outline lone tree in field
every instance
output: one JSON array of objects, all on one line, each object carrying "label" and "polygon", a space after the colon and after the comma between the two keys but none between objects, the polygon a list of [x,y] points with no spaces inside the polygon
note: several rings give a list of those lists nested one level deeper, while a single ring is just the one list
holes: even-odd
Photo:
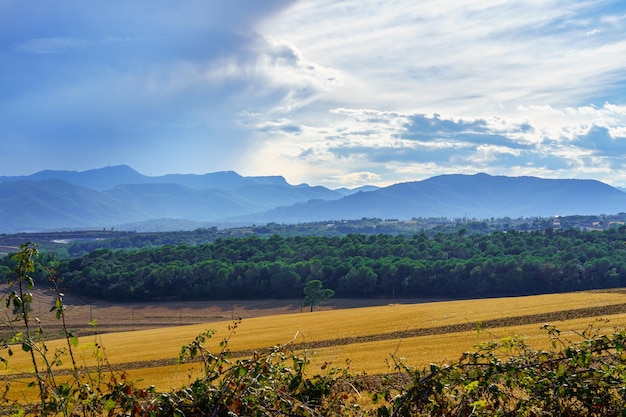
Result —
[{"label": "lone tree in field", "polygon": [[334,296],[335,293],[333,289],[323,288],[321,280],[311,280],[306,283],[304,289],[304,295],[305,293],[304,302],[304,306],[310,306],[310,311],[313,312],[313,308],[317,305],[321,305],[327,302],[327,300]]}]

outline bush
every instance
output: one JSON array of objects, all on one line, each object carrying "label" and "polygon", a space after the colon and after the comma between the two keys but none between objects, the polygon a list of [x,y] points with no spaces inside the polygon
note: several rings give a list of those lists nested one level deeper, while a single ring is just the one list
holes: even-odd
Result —
[{"label": "bush", "polygon": [[510,337],[481,344],[472,352],[464,353],[458,362],[447,366],[431,365],[429,370],[413,371],[396,361],[398,369],[412,375],[412,384],[392,397],[389,390],[375,395],[375,399],[391,402],[379,406],[378,416],[521,416],[555,415],[566,416],[626,416],[626,353],[624,349],[626,341],[626,332],[617,330],[611,335],[596,334],[592,325],[582,335],[582,341],[572,342],[561,339],[559,330],[551,325],[543,325],[552,341],[553,350],[536,350],[526,344],[522,337]]}]

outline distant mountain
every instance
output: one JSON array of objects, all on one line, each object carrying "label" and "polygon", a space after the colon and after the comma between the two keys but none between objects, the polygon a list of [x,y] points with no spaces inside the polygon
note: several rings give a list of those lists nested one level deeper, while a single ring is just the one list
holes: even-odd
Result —
[{"label": "distant mountain", "polygon": [[351,195],[360,192],[365,192],[374,191],[380,188],[376,186],[367,185],[365,186],[358,187],[350,189],[344,187],[337,189],[334,190],[338,192],[339,192],[345,196]]},{"label": "distant mountain", "polygon": [[26,180],[0,183],[0,233],[11,233],[25,231],[36,231],[75,228],[108,228],[118,224],[146,219],[146,215],[133,207],[88,188],[74,185],[64,181],[52,179],[38,181]]},{"label": "distant mountain", "polygon": [[168,174],[163,176],[151,177],[145,182],[158,183],[173,183],[183,185],[187,187],[201,190],[210,189],[216,189],[233,190],[248,186],[263,185],[270,185],[288,187],[293,187],[281,176],[261,176],[245,177],[240,175],[233,171],[224,171],[201,175],[191,174]]},{"label": "distant mountain", "polygon": [[290,186],[282,176],[272,176],[244,177],[233,171],[227,171],[211,173],[201,175],[193,174],[169,174],[161,176],[146,176],[125,165],[119,165],[79,172],[75,171],[49,170],[44,170],[28,176],[0,176],[0,183],[13,181],[32,180],[59,179],[74,184],[102,191],[111,189],[119,185],[136,184],[155,184],[170,183],[201,190],[212,189],[222,189],[231,190],[250,185],[271,185]]},{"label": "distant mountain", "polygon": [[239,215],[252,213],[266,207],[262,205],[246,206],[244,202],[232,196],[229,192],[222,190],[196,190],[178,184],[166,183],[164,184],[142,184],[120,185],[110,190],[103,192],[103,194],[138,209],[147,214],[147,219],[160,218],[181,219],[201,221],[212,220],[231,215]]},{"label": "distant mountain", "polygon": [[128,184],[143,183],[149,181],[149,177],[144,176],[126,165],[120,165],[118,166],[112,166],[80,172],[74,171],[50,170],[44,170],[28,176],[14,176],[10,177],[4,176],[0,176],[0,183],[29,180],[46,180],[53,179],[62,180],[68,183],[94,189],[99,191],[108,189],[120,184]]},{"label": "distant mountain", "polygon": [[[306,187],[274,184],[270,180],[265,184],[261,181],[257,184],[244,186],[230,190],[217,188],[201,190],[194,189],[173,183],[120,185],[103,193],[108,196],[135,207],[153,218],[160,217],[174,219],[182,219],[196,221],[210,221],[235,216],[260,212],[281,206],[289,205],[314,199],[324,199],[328,200],[342,198],[341,194],[322,187]],[[281,180],[276,183],[281,184]]]},{"label": "distant mountain", "polygon": [[126,165],[82,172],[58,171],[42,171],[27,177],[0,177],[0,233],[85,228],[143,228],[142,224],[154,230],[212,224],[289,223],[363,218],[406,219],[417,217],[477,218],[542,216],[615,214],[626,211],[626,193],[598,181],[584,180],[491,176],[486,174],[466,175],[444,175],[417,182],[402,183],[382,188],[370,187],[351,190],[331,190],[324,187],[312,187],[306,184],[290,185],[281,176],[245,177],[231,171],[200,175],[173,174],[156,177],[143,176]]},{"label": "distant mountain", "polygon": [[294,222],[321,221],[333,219],[357,219],[365,217],[409,219],[415,217],[437,217],[460,218],[522,217],[585,214],[613,214],[626,211],[626,193],[598,181],[566,179],[544,179],[533,177],[509,177],[478,174],[474,175],[444,175],[417,182],[400,183],[373,191],[356,193],[334,201],[311,201],[287,207],[279,207],[259,215],[236,218],[240,221],[253,219],[257,222]]},{"label": "distant mountain", "polygon": [[170,174],[157,177],[145,176],[127,166],[122,165],[81,172],[71,171],[42,171],[29,176],[13,177],[0,177],[4,199],[0,199],[0,233],[23,231],[101,227],[113,227],[148,222],[152,228],[156,218],[164,225],[187,224],[202,224],[227,217],[246,215],[313,199],[338,199],[343,197],[342,193],[322,187],[311,187],[305,184],[293,186],[280,176],[244,177],[231,171],[197,175]]}]

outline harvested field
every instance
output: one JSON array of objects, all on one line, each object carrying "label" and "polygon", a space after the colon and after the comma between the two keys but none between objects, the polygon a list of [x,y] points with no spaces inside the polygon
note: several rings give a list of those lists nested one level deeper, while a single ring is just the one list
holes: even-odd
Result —
[{"label": "harvested field", "polygon": [[[545,323],[557,324],[566,337],[577,338],[576,334],[600,318],[610,319],[610,323],[598,322],[598,329],[610,332],[614,326],[626,327],[626,292],[618,291],[586,292],[511,298],[383,305],[347,309],[347,304],[326,306],[324,310],[312,313],[292,312],[294,304],[270,305],[274,302],[258,302],[256,310],[249,304],[240,310],[249,314],[239,325],[229,344],[234,357],[244,357],[259,349],[288,342],[296,336],[293,345],[296,351],[305,351],[312,360],[311,370],[327,361],[342,368],[348,359],[354,372],[381,373],[390,372],[389,358],[392,353],[405,358],[408,365],[420,367],[432,362],[444,362],[457,359],[462,352],[468,350],[481,341],[518,334],[526,335],[529,341],[547,347],[549,340],[540,326]],[[212,352],[219,351],[219,342],[228,336],[231,317],[196,324],[163,328],[153,325],[152,329],[87,336],[82,338],[77,351],[84,366],[93,366],[92,349],[96,341],[105,348],[106,357],[113,368],[127,371],[132,378],[164,390],[188,382],[190,375],[197,375],[197,364],[176,364],[180,348],[206,329],[215,329],[217,333],[207,346]],[[165,316],[165,312],[198,312],[228,315],[230,302],[219,305],[181,305],[172,306],[145,306],[146,311]],[[19,379],[22,375],[17,370],[28,370],[29,359],[19,351],[11,360],[11,368],[0,371],[4,379]],[[98,307],[123,314],[125,306],[103,305]],[[63,344],[53,341],[48,343],[52,349]],[[480,322],[481,332],[476,331]]]},{"label": "harvested field", "polygon": [[[280,315],[308,311],[309,307],[302,308],[302,300],[286,299],[263,300],[203,301],[163,301],[132,303],[114,303],[67,295],[64,299],[66,322],[71,329],[82,335],[129,331],[225,321],[231,321],[237,318],[247,319],[257,317]],[[40,318],[45,330],[51,334],[59,334],[61,327],[59,322],[48,312],[55,299],[52,291],[37,288],[32,291],[35,301],[32,306],[33,315]],[[323,311],[385,305],[389,304],[390,300],[382,299],[331,299],[327,305],[315,307],[315,311]],[[396,301],[411,304],[432,301],[432,299],[408,299]],[[0,283],[0,294],[6,293],[6,285]],[[87,323],[96,320],[97,330]],[[0,328],[0,335],[7,329]]]}]

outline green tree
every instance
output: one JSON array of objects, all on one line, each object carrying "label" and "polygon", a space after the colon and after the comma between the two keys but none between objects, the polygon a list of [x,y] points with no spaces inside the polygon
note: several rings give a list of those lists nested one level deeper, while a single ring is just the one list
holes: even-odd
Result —
[{"label": "green tree", "polygon": [[322,282],[319,280],[311,280],[306,283],[304,289],[304,295],[305,293],[304,302],[304,306],[310,306],[310,311],[313,312],[313,308],[317,305],[321,305],[327,302],[327,300],[334,296],[335,292],[331,289],[323,288]]},{"label": "green tree", "polygon": [[345,276],[340,279],[340,291],[342,295],[358,295],[362,297],[366,297],[372,295],[376,289],[377,275],[371,267],[364,265],[356,267],[352,267]]}]

